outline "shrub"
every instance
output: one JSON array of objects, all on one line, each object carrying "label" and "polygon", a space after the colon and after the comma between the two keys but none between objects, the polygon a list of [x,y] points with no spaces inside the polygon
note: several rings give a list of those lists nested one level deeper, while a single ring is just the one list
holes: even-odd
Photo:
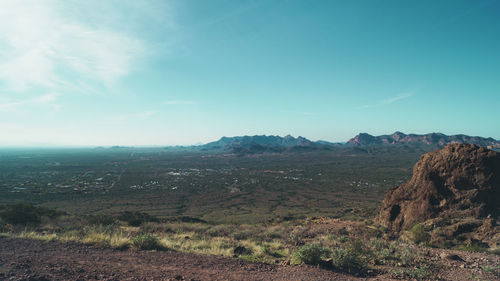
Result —
[{"label": "shrub", "polygon": [[136,235],[136,236],[132,238],[131,243],[134,248],[142,250],[157,250],[162,249],[162,248],[157,237],[153,235],[147,233],[145,234]]},{"label": "shrub", "polygon": [[332,252],[332,265],[335,269],[352,273],[355,272],[364,272],[368,267],[368,261],[372,254],[371,252],[365,249],[360,241],[352,241],[346,245],[335,248]]},{"label": "shrub", "polygon": [[423,251],[417,248],[413,247],[407,244],[396,241],[393,241],[390,246],[394,254],[394,260],[403,266],[407,267],[411,266],[415,266],[425,262],[425,256]]},{"label": "shrub", "polygon": [[415,268],[404,269],[400,269],[395,271],[390,271],[395,277],[400,278],[407,279],[426,280],[430,277],[432,272],[431,271],[430,267],[427,265],[422,265],[422,266]]},{"label": "shrub", "polygon": [[19,203],[17,204],[5,206],[4,211],[0,212],[0,216],[2,220],[9,224],[18,225],[36,225],[40,224],[41,220],[41,213],[42,208],[36,207],[30,204]]},{"label": "shrub", "polygon": [[323,257],[327,256],[328,252],[330,251],[326,248],[322,247],[319,245],[314,243],[312,244],[307,244],[301,247],[294,253],[293,257],[296,261],[301,262],[312,265],[319,265]]},{"label": "shrub", "polygon": [[475,240],[471,240],[473,241],[468,241],[464,244],[458,247],[458,249],[465,251],[474,252],[482,252],[486,250],[487,244],[481,243],[482,242]]},{"label": "shrub", "polygon": [[149,215],[150,214],[139,212],[134,212],[126,211],[121,213],[121,214],[118,218],[119,220],[127,222],[128,225],[136,227],[142,225],[143,223],[150,222],[159,222],[159,220],[157,217]]},{"label": "shrub", "polygon": [[10,232],[12,230],[9,226],[9,225],[2,221],[1,217],[0,220],[0,233],[5,232]]},{"label": "shrub", "polygon": [[238,256],[243,255],[250,255],[252,254],[252,250],[243,246],[239,245],[240,246],[235,247],[233,251],[234,255]]},{"label": "shrub", "polygon": [[490,249],[489,252],[496,255],[500,255],[500,248],[498,247],[496,248]]},{"label": "shrub", "polygon": [[112,217],[102,214],[97,214],[93,215],[88,215],[86,218],[87,223],[91,225],[104,225],[102,226],[110,225],[114,223],[114,219]]},{"label": "shrub", "polygon": [[429,233],[426,232],[421,224],[417,223],[409,230],[412,239],[414,243],[418,244],[423,243],[428,243],[430,237]]},{"label": "shrub", "polygon": [[385,263],[389,260],[394,259],[394,255],[395,249],[391,247],[387,240],[380,239],[376,238],[372,238],[370,241],[370,245],[372,246],[374,254],[376,258],[377,262]]},{"label": "shrub", "polygon": [[274,251],[269,244],[263,244],[261,247],[263,254],[276,258],[282,258],[283,256],[278,251]]}]

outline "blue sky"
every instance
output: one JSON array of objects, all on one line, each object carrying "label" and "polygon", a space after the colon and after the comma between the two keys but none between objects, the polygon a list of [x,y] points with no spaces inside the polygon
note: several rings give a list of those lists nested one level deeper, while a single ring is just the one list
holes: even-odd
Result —
[{"label": "blue sky", "polygon": [[388,134],[397,130],[409,133],[441,132],[448,134],[466,134],[500,138],[500,1],[291,1],[193,1],[49,1],[0,1],[0,146],[63,145],[184,145],[211,141],[223,136],[266,134],[303,136],[314,140],[345,141],[360,132]]}]

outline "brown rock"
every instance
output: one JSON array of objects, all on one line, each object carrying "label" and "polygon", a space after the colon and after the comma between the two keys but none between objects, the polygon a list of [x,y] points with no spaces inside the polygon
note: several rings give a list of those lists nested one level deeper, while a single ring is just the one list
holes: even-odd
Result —
[{"label": "brown rock", "polygon": [[450,144],[442,149],[424,154],[413,168],[413,175],[410,181],[388,191],[381,208],[377,221],[396,233],[411,227],[416,223],[439,217],[459,218],[464,217],[486,218],[490,214],[495,217],[499,215],[500,201],[500,153],[470,144]]},{"label": "brown rock", "polygon": [[458,261],[463,262],[465,262],[466,261],[459,256],[455,254],[451,254],[444,252],[440,254],[440,256],[442,259]]}]

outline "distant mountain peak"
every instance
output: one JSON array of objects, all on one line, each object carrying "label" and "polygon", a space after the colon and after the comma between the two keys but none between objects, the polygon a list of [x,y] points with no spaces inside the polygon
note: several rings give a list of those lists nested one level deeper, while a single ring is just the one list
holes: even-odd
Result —
[{"label": "distant mountain peak", "polygon": [[403,137],[407,136],[407,135],[399,131],[397,131],[393,133],[392,136],[398,136]]},{"label": "distant mountain peak", "polygon": [[288,147],[295,146],[312,144],[313,142],[303,137],[298,137],[296,138],[290,135],[286,135],[285,137],[276,136],[258,135],[252,136],[243,136],[227,137],[223,137],[217,141],[206,144],[206,147],[227,149],[229,148],[256,145],[270,146],[281,147]]},{"label": "distant mountain peak", "polygon": [[391,135],[385,135],[375,136],[365,133],[360,133],[345,144],[353,146],[385,145],[396,144],[419,144],[443,146],[449,143],[468,143],[486,147],[500,148],[500,142],[490,138],[463,135],[453,135],[449,136],[442,133],[435,132],[421,135],[415,134],[405,134],[399,131],[397,131]]},{"label": "distant mountain peak", "polygon": [[367,133],[359,133],[359,134],[347,142],[348,143],[356,145],[366,145],[375,144],[377,138]]},{"label": "distant mountain peak", "polygon": [[407,134],[397,131],[389,135],[374,136],[368,133],[360,133],[345,143],[333,143],[326,141],[312,141],[302,136],[294,137],[289,134],[283,137],[275,135],[265,135],[241,136],[229,137],[225,136],[216,141],[200,146],[199,149],[208,151],[215,150],[239,154],[271,153],[275,153],[299,151],[307,151],[338,148],[344,146],[363,146],[386,145],[424,145],[434,147],[442,147],[450,143],[468,143],[493,149],[500,149],[500,141],[490,138],[462,135],[464,134],[448,136],[444,134],[436,132],[422,135],[414,134]]}]

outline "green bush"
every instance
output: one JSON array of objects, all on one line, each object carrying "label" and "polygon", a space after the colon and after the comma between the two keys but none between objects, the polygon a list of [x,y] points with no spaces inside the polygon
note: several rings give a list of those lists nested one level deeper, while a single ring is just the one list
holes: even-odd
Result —
[{"label": "green bush", "polygon": [[157,237],[153,235],[147,233],[145,234],[141,234],[136,236],[132,238],[131,243],[134,248],[142,250],[158,250],[162,249],[162,248]]},{"label": "green bush", "polygon": [[411,233],[411,237],[414,243],[418,244],[423,243],[428,243],[430,238],[430,234],[425,231],[423,226],[422,225],[417,223],[408,231]]},{"label": "green bush", "polygon": [[314,243],[312,244],[307,244],[301,247],[295,252],[294,251],[293,257],[296,261],[301,262],[312,265],[317,265],[321,263],[322,258],[328,255],[329,251],[328,249],[320,246],[320,245]]},{"label": "green bush", "polygon": [[364,247],[361,241],[350,241],[347,245],[338,247],[333,250],[331,254],[332,256],[332,266],[336,269],[342,271],[353,273],[354,272],[364,272],[368,267],[368,261],[371,257],[372,253]]},{"label": "green bush", "polygon": [[424,264],[418,267],[412,268],[403,269],[399,269],[394,271],[390,271],[395,277],[404,279],[421,280],[428,280],[431,276],[432,271],[430,267],[429,266]]},{"label": "green bush", "polygon": [[401,243],[397,241],[391,242],[391,249],[393,249],[394,255],[394,260],[398,262],[401,266],[408,267],[413,266],[417,266],[425,262],[425,253],[421,249],[413,247],[407,244]]}]

